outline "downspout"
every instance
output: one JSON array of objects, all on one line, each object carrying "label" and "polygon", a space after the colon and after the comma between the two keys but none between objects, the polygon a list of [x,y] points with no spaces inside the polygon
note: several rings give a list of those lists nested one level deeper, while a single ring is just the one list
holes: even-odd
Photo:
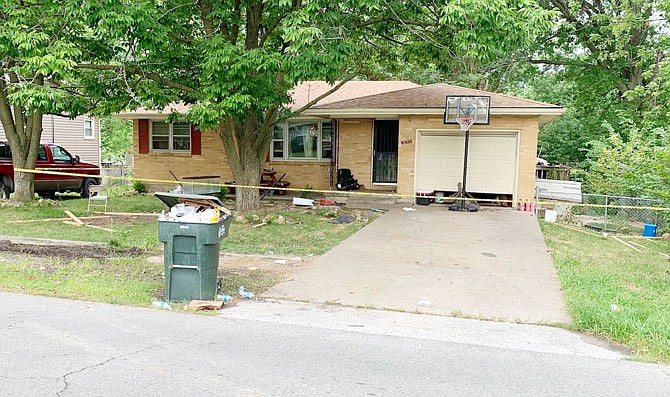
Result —
[{"label": "downspout", "polygon": [[52,137],[52,142],[50,143],[54,144],[56,143],[55,141],[55,137],[54,116],[52,113],[51,117],[51,121]]}]

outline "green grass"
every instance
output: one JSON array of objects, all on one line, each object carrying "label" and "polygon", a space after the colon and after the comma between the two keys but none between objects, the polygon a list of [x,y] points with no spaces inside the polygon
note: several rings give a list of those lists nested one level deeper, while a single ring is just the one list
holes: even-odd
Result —
[{"label": "green grass", "polygon": [[142,257],[111,258],[104,261],[87,259],[64,262],[57,259],[33,258],[16,261],[8,260],[0,260],[0,289],[7,291],[33,294],[125,305],[146,306],[154,299],[154,295],[162,286],[162,265],[149,263]]},{"label": "green grass", "polygon": [[[321,255],[360,229],[367,224],[367,220],[357,221],[347,224],[333,224],[329,222],[333,214],[327,212],[307,211],[275,211],[264,210],[247,217],[255,216],[260,219],[246,223],[234,222],[230,229],[230,234],[228,238],[222,241],[221,250],[225,252],[249,254],[266,254],[271,251],[277,255]],[[267,224],[254,229],[253,224],[260,224],[263,218],[268,217]],[[282,224],[275,223],[278,216],[282,216],[286,223]]]},{"label": "green grass", "polygon": [[[158,246],[156,219],[149,217],[144,221],[134,225],[118,225],[104,223],[101,226],[117,230],[113,233],[107,231],[81,227],[65,224],[60,221],[25,223],[12,223],[0,222],[0,235],[48,238],[109,243],[114,246],[127,247],[138,247],[144,249],[150,249]],[[64,210],[69,210],[77,216],[83,217],[96,214],[87,212],[88,200],[77,197],[62,196],[54,202],[48,201],[37,201],[19,205],[5,202],[5,206],[0,207],[0,219],[7,220],[25,220],[59,218],[66,217]],[[167,207],[152,195],[139,195],[135,196],[112,198],[108,211],[137,213],[158,212]]]},{"label": "green grass", "polygon": [[[327,222],[336,214],[333,209],[309,210],[276,210],[270,206],[247,216],[248,223],[233,221],[229,235],[221,244],[222,252],[253,254],[267,254],[269,250],[278,255],[295,255],[322,254],[367,224],[367,219],[340,225]],[[12,223],[0,222],[0,235],[49,238],[68,240],[100,242],[119,247],[136,247],[154,252],[162,246],[158,239],[157,220],[149,216],[146,219],[132,225],[115,225],[111,222],[100,225],[115,230],[113,233],[106,231],[69,225],[59,221],[27,223]],[[0,207],[0,219],[11,220],[58,218],[66,217],[63,210],[68,210],[78,216],[96,215],[86,212],[87,199],[69,198],[62,200],[56,200],[55,206],[45,202],[35,202],[17,206],[11,205]],[[113,198],[112,212],[159,212],[167,207],[159,200],[151,195],[136,196]],[[268,224],[254,229],[253,224],[261,223],[265,219]],[[280,216],[284,218],[284,223],[276,222]]]},{"label": "green grass", "polygon": [[611,238],[603,240],[600,236],[581,233],[558,225],[540,223],[556,266],[576,329],[597,335],[630,348],[642,360],[670,362],[670,261],[657,252],[670,253],[670,242],[662,240],[631,240],[648,248],[638,253]]},{"label": "green grass", "polygon": [[[27,223],[8,223],[0,221],[0,235],[53,238],[57,239],[102,242],[117,247],[136,247],[149,251],[147,255],[139,257],[112,258],[105,260],[83,259],[68,261],[57,258],[27,258],[19,260],[0,258],[0,290],[11,291],[117,304],[148,306],[162,286],[163,265],[148,262],[145,256],[159,254],[162,244],[158,239],[157,220],[149,216],[147,220],[130,225],[99,224],[116,230],[111,232],[64,224],[60,221]],[[221,252],[253,254],[297,255],[322,254],[366,225],[373,216],[365,212],[361,219],[348,224],[332,224],[328,222],[333,216],[353,211],[330,209],[305,210],[297,209],[278,209],[268,202],[264,209],[233,221],[228,237],[221,242]],[[88,216],[86,199],[68,197],[53,204],[49,201],[35,202],[19,205],[5,203],[0,208],[0,220],[62,218],[66,209],[78,216]],[[255,293],[265,290],[277,282],[276,275],[259,271],[230,271],[221,269],[224,279],[223,292],[234,295],[241,284]],[[113,198],[112,212],[158,212],[167,207],[152,195]],[[252,227],[264,222],[264,226]]]}]

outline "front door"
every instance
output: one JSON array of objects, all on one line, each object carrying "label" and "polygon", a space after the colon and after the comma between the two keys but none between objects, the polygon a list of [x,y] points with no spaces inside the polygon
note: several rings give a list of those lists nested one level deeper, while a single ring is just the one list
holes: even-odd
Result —
[{"label": "front door", "polygon": [[375,120],[374,125],[373,154],[373,183],[397,183],[398,142],[399,130],[399,120]]}]

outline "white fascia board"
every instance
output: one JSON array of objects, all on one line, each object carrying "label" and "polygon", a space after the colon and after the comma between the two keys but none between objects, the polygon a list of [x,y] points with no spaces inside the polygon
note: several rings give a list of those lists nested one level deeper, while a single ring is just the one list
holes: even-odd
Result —
[{"label": "white fascia board", "polygon": [[[388,117],[397,117],[401,115],[444,115],[444,108],[366,108],[358,109],[311,109],[305,110],[301,115],[306,116],[336,117],[343,118],[373,118],[381,116]],[[554,108],[490,108],[490,114],[495,115],[551,115],[560,116],[565,112],[565,108],[556,107]]]}]

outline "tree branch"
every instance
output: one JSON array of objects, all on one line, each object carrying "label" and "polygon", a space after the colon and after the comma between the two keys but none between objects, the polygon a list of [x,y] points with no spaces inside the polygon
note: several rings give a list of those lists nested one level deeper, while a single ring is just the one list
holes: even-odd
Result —
[{"label": "tree branch", "polygon": [[187,93],[194,94],[198,92],[196,89],[183,84],[172,81],[153,73],[146,72],[137,67],[121,65],[109,65],[87,64],[77,64],[75,67],[79,69],[106,71],[106,70],[113,71],[121,71],[132,74],[142,76],[171,88],[183,91]]},{"label": "tree branch", "polygon": [[345,79],[341,81],[336,85],[332,88],[300,108],[292,113],[299,114],[303,112],[324,98],[328,96],[336,91],[340,88],[346,83],[350,81],[359,74],[362,69],[362,65],[358,65],[355,71],[351,74]]}]

